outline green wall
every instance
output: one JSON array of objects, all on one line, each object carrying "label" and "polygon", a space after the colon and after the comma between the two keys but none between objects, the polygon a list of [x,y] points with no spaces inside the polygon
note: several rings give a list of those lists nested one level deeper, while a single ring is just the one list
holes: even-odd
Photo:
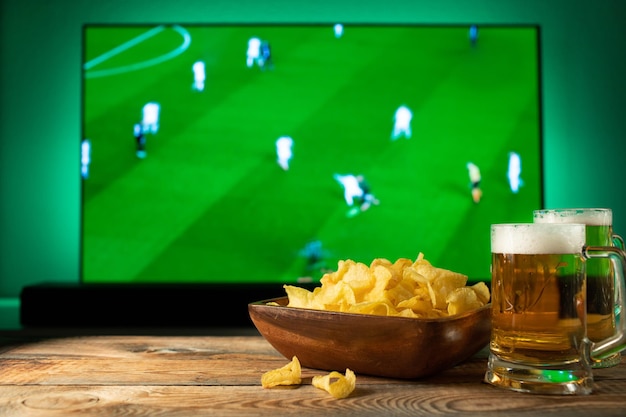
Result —
[{"label": "green wall", "polygon": [[626,234],[626,206],[622,185],[626,147],[626,1],[618,0],[412,0],[325,0],[305,2],[290,1],[190,0],[123,0],[95,1],[5,0],[0,4],[0,325],[17,320],[15,300],[23,286],[41,282],[78,283],[80,185],[79,180],[80,92],[81,31],[83,23],[202,22],[337,22],[494,23],[539,23],[542,28],[544,147],[544,169],[547,207],[568,206],[599,206],[613,208],[615,230]]}]

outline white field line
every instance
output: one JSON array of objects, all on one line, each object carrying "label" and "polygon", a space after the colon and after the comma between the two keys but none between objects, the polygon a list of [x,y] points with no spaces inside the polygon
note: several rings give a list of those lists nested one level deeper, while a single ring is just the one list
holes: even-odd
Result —
[{"label": "white field line", "polygon": [[166,28],[163,26],[159,26],[152,29],[99,56],[84,64],[85,78],[94,78],[134,71],[162,63],[181,54],[188,48],[191,43],[191,37],[187,30],[177,25],[172,27],[176,31],[182,36],[183,40],[181,44],[173,50],[160,56],[143,61],[124,66],[97,71],[88,71],[93,67],[111,58],[156,35]]}]

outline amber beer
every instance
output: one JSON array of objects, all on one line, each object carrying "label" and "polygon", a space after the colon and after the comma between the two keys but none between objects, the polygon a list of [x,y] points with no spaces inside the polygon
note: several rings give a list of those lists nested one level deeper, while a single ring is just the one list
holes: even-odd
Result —
[{"label": "amber beer", "polygon": [[[492,336],[490,346],[491,351],[503,360],[534,365],[549,362],[566,363],[577,360],[580,356],[578,349],[585,336],[584,313],[578,308],[585,302],[584,289],[584,269],[582,256],[577,253],[561,253],[553,254],[554,250],[533,248],[534,253],[530,254],[521,249],[510,248],[512,253],[496,250],[492,255]],[[570,252],[574,249],[562,248],[556,252]]]},{"label": "amber beer", "polygon": [[[615,320],[614,273],[609,259],[596,258],[587,260],[586,264],[587,286],[587,335],[589,339],[595,342],[605,339],[615,333]],[[611,209],[592,208],[576,209],[559,209],[539,210],[533,211],[534,223],[582,223],[586,225],[586,244],[596,246],[611,246],[613,237],[612,224],[612,213]]]},{"label": "amber beer", "polygon": [[573,225],[566,227],[556,224],[514,224],[493,226],[491,240],[492,263],[492,334],[490,346],[491,352],[503,360],[518,363],[539,364],[549,362],[568,363],[580,357],[579,347],[585,336],[585,279],[584,260],[581,252],[585,242],[585,225]]}]

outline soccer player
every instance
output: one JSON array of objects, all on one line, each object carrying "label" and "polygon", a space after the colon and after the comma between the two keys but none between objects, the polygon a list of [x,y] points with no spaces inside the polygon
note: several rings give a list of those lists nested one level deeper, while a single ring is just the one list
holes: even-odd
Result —
[{"label": "soccer player", "polygon": [[363,192],[361,199],[360,210],[365,211],[369,209],[373,205],[378,205],[379,201],[371,192],[369,184],[365,180],[363,175],[358,175],[356,176],[359,186]]},{"label": "soccer player", "polygon": [[277,139],[276,142],[277,162],[282,169],[286,171],[289,169],[289,163],[293,155],[292,149],[293,143],[293,139],[288,136],[282,136]]},{"label": "soccer player", "polygon": [[338,174],[334,174],[333,178],[341,184],[344,189],[344,198],[347,204],[352,207],[354,203],[355,198],[363,199],[364,192],[359,183],[359,179],[355,175],[351,174],[343,175]]},{"label": "soccer player", "polygon": [[322,266],[324,266],[322,242],[318,240],[314,240],[307,243],[301,253],[302,256],[306,257],[307,261],[307,271],[311,271],[315,269],[318,269]]},{"label": "soccer player", "polygon": [[521,159],[518,153],[514,152],[510,152],[509,155],[508,170],[507,174],[510,188],[513,193],[518,193],[519,188],[522,184],[522,180],[520,179],[521,171]]},{"label": "soccer player", "polygon": [[478,40],[478,27],[475,25],[471,25],[469,29],[469,39],[472,47],[474,47],[476,44]]},{"label": "soccer player", "polygon": [[271,53],[271,49],[268,41],[262,41],[260,46],[260,50],[259,65],[262,69],[273,69],[273,65]]},{"label": "soccer player", "polygon": [[471,162],[467,162],[467,169],[468,169],[471,186],[472,198],[475,204],[479,203],[482,196],[482,191],[480,188],[481,175],[480,170],[477,165]]},{"label": "soccer player", "polygon": [[160,105],[154,102],[150,102],[144,105],[143,109],[142,130],[144,134],[148,133],[157,134],[159,127],[159,121]]},{"label": "soccer player", "polygon": [[258,37],[254,37],[249,39],[248,43],[247,56],[247,67],[251,68],[255,63],[258,63],[261,51],[261,41]]},{"label": "soccer player", "polygon": [[411,129],[411,122],[413,115],[411,110],[407,106],[403,105],[396,110],[394,117],[394,125],[392,133],[392,140],[396,140],[401,137],[405,137],[406,139],[410,139],[412,134]]},{"label": "soccer player", "polygon": [[138,123],[133,126],[133,133],[135,138],[136,144],[136,156],[141,159],[145,158],[147,154],[145,149],[146,141],[145,134],[144,136],[142,125]]},{"label": "soccer player", "polygon": [[193,64],[192,69],[194,76],[194,80],[193,89],[196,91],[203,91],[205,86],[206,73],[205,72],[205,63],[202,61],[198,61]]},{"label": "soccer player", "polygon": [[89,166],[91,159],[91,144],[89,139],[84,139],[81,143],[81,176],[85,179],[87,179],[89,175]]},{"label": "soccer player", "polygon": [[335,24],[333,28],[335,37],[338,39],[342,37],[344,29],[342,24]]}]

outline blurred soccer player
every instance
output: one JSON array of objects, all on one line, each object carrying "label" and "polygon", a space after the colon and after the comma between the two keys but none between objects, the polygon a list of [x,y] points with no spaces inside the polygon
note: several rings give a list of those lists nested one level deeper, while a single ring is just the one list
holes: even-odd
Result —
[{"label": "blurred soccer player", "polygon": [[260,55],[261,39],[254,37],[249,39],[248,43],[247,54],[247,67],[251,68],[254,64],[258,62]]},{"label": "blurred soccer player", "polygon": [[364,194],[363,190],[360,186],[357,176],[352,174],[342,175],[338,174],[334,174],[333,178],[341,184],[344,189],[344,198],[346,202],[349,206],[353,206],[355,198],[363,198]]},{"label": "blurred soccer player", "polygon": [[521,172],[521,159],[519,155],[515,152],[510,152],[509,155],[508,171],[507,174],[510,187],[513,193],[517,193],[519,191],[519,187],[523,184],[520,178]]},{"label": "blurred soccer player", "polygon": [[392,140],[396,140],[401,137],[405,137],[406,139],[410,139],[412,134],[411,127],[411,122],[413,115],[411,110],[407,106],[401,105],[396,111],[394,115],[394,125],[392,133]]},{"label": "blurred soccer player", "polygon": [[300,253],[303,256],[307,259],[307,271],[311,271],[325,266],[324,259],[323,261],[324,253],[322,247],[322,242],[318,240],[314,240],[307,243]]},{"label": "blurred soccer player", "polygon": [[340,38],[342,37],[344,29],[342,24],[335,24],[333,28],[335,37],[339,39]]},{"label": "blurred soccer player", "polygon": [[136,156],[139,158],[145,158],[147,154],[145,148],[146,143],[146,139],[141,124],[138,123],[133,126],[133,132],[136,143]]},{"label": "blurred soccer player", "polygon": [[89,166],[91,159],[91,144],[89,139],[84,139],[81,143],[81,176],[85,179],[87,179],[89,175]]},{"label": "blurred soccer player", "polygon": [[372,194],[369,184],[365,180],[364,175],[358,175],[356,176],[359,186],[363,193],[361,199],[360,210],[365,211],[369,209],[373,205],[379,205],[379,200]]},{"label": "blurred soccer player", "polygon": [[287,136],[283,136],[278,138],[276,142],[277,161],[279,165],[283,170],[287,171],[289,168],[289,163],[293,155],[292,151],[293,141],[291,137]]},{"label": "blurred soccer player", "polygon": [[205,86],[206,73],[205,72],[205,63],[202,61],[198,61],[194,63],[192,68],[194,76],[194,80],[193,89],[197,91],[203,91]]},{"label": "blurred soccer player", "polygon": [[481,175],[480,170],[474,163],[468,161],[467,165],[467,169],[468,169],[471,186],[472,200],[473,198],[474,203],[479,203],[482,196],[482,191],[480,188]]},{"label": "blurred soccer player", "polygon": [[469,39],[472,46],[475,46],[478,40],[478,27],[475,25],[471,25],[469,29]]},{"label": "blurred soccer player", "polygon": [[258,61],[259,65],[262,69],[273,69],[273,64],[270,45],[268,41],[262,41],[260,47],[260,56]]},{"label": "blurred soccer player", "polygon": [[160,105],[154,102],[150,102],[143,106],[143,110],[142,129],[144,134],[148,133],[157,134],[159,127],[159,121]]}]

